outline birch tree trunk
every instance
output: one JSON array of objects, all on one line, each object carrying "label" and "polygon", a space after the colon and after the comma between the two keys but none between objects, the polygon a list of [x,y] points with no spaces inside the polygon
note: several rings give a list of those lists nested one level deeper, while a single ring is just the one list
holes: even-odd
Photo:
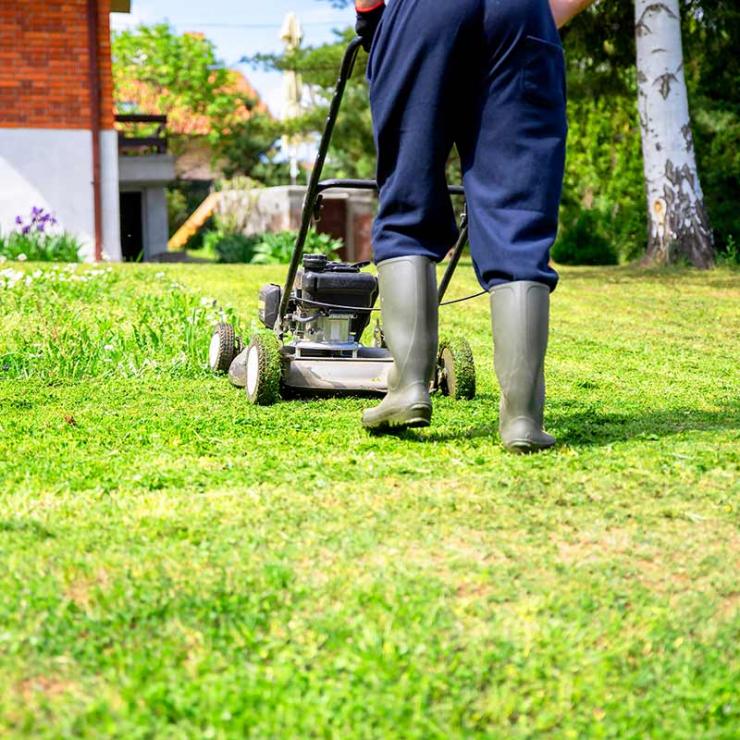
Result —
[{"label": "birch tree trunk", "polygon": [[692,135],[684,70],[679,0],[635,0],[636,20],[638,98],[649,220],[647,261],[660,264],[669,264],[681,258],[688,259],[695,267],[708,268],[715,262],[713,236],[706,211],[697,169]]}]

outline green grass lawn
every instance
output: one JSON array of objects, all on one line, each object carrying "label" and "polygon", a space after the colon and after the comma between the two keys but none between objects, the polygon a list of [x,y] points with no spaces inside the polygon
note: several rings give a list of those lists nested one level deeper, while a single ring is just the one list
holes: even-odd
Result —
[{"label": "green grass lawn", "polygon": [[[547,426],[561,440],[556,449],[537,457],[505,454],[496,437],[498,395],[493,379],[486,299],[442,310],[442,329],[467,334],[479,369],[479,396],[470,403],[437,398],[433,427],[392,437],[368,437],[358,423],[367,399],[292,400],[267,409],[249,406],[243,393],[203,370],[211,325],[222,312],[250,333],[259,285],[282,278],[282,268],[175,265],[57,268],[24,265],[0,274],[0,560],[0,735],[153,737],[450,736],[737,737],[740,621],[738,506],[740,279],[730,270],[646,272],[628,268],[566,270],[554,301]],[[456,298],[476,289],[469,265],[463,265],[450,295]]]}]

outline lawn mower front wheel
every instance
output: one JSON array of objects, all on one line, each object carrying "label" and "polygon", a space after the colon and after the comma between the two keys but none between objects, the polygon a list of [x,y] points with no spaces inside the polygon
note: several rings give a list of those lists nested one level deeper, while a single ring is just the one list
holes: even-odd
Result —
[{"label": "lawn mower front wheel", "polygon": [[270,405],[275,403],[281,398],[282,366],[279,340],[274,335],[261,332],[253,337],[248,348],[245,361],[246,365],[246,382],[245,391],[250,402],[255,405]]}]

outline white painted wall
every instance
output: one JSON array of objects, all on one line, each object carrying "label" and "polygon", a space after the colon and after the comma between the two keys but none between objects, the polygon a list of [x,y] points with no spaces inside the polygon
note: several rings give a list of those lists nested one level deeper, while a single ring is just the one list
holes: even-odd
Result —
[{"label": "white painted wall", "polygon": [[[219,192],[219,212],[227,217],[237,228],[247,235],[292,230],[296,230],[300,227],[306,188],[302,186],[280,186],[270,188],[247,190],[226,190]],[[347,200],[347,216],[345,245],[347,249],[347,259],[354,260],[360,254],[369,250],[369,243],[360,230],[356,228],[363,217],[372,218],[376,209],[376,194],[370,191],[348,190],[338,188],[324,192],[325,202],[335,199]]]},{"label": "white painted wall", "polygon": [[149,259],[156,255],[167,251],[167,243],[169,235],[168,222],[168,215],[165,187],[151,187],[143,190],[143,206],[144,253],[145,259]]},{"label": "white painted wall", "polygon": [[142,192],[142,213],[144,260],[151,259],[157,255],[167,251],[167,244],[169,236],[168,215],[166,196],[166,186],[175,179],[175,161],[173,156],[164,154],[141,156],[120,156],[118,162],[119,187],[122,192]]},{"label": "white painted wall", "polygon": [[114,130],[101,131],[101,194],[103,253],[105,258],[114,261],[122,260],[120,237],[120,208],[118,134]]},{"label": "white painted wall", "polygon": [[122,186],[126,189],[159,185],[165,185],[176,178],[175,165],[175,160],[172,155],[162,154],[149,154],[145,156],[120,156],[118,162],[118,175]]},{"label": "white painted wall", "polygon": [[[0,229],[8,231],[14,228],[16,215],[26,216],[33,206],[41,207],[53,213],[63,228],[78,237],[83,244],[83,258],[92,259],[94,255],[94,216],[92,174],[92,155],[91,132],[86,130],[8,129],[0,128]],[[104,252],[114,259],[120,259],[120,245],[117,144],[115,131],[104,131],[101,137],[101,195],[103,211],[103,226]]]}]

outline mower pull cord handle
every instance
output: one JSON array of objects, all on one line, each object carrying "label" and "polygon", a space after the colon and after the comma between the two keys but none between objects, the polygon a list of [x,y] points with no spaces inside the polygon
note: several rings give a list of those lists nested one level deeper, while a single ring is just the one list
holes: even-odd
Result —
[{"label": "mower pull cord handle", "polygon": [[319,193],[319,184],[347,84],[352,74],[358,54],[363,42],[360,37],[356,37],[349,44],[344,54],[334,95],[331,102],[325,127],[320,143],[314,166],[312,170],[303,204],[302,221],[292,256],[281,300],[275,331],[280,331],[283,319],[286,313],[297,272],[301,262],[306,241],[313,217],[317,197]]}]

